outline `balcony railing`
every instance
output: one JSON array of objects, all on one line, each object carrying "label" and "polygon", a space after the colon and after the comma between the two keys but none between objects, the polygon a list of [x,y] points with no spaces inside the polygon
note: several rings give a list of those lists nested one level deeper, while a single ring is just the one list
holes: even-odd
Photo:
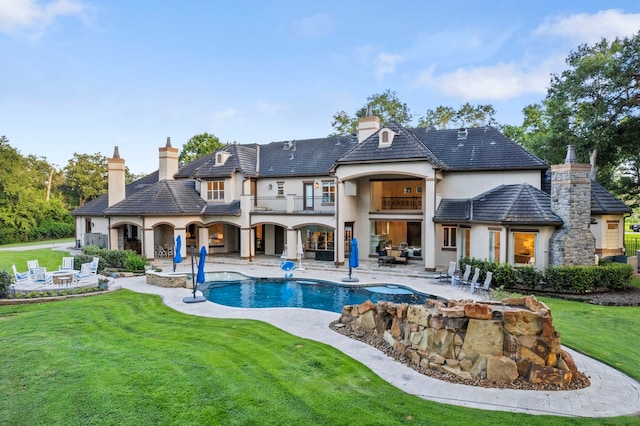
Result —
[{"label": "balcony railing", "polygon": [[330,198],[321,196],[317,197],[308,197],[291,195],[285,196],[265,196],[251,197],[251,213],[258,213],[273,214],[292,213],[299,214],[303,213],[324,214],[335,214],[335,203],[331,202]]},{"label": "balcony railing", "polygon": [[404,196],[400,197],[382,197],[382,210],[394,210],[398,209],[407,210],[418,210],[422,209],[422,198],[419,196]]}]

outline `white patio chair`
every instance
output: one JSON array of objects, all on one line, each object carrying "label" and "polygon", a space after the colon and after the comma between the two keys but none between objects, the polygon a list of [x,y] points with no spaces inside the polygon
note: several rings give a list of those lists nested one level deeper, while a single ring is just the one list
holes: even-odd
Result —
[{"label": "white patio chair", "polygon": [[29,281],[29,273],[27,272],[22,273],[18,272],[16,267],[14,263],[14,265],[12,265],[13,274],[17,284],[25,283]]},{"label": "white patio chair", "polygon": [[28,270],[29,278],[31,281],[35,281],[34,276],[35,271],[39,268],[38,260],[30,260],[28,261],[27,262],[27,266]]},{"label": "white patio chair", "polygon": [[91,279],[94,275],[92,272],[93,266],[93,262],[82,263],[80,270],[74,274],[74,282],[81,284]]},{"label": "white patio chair", "polygon": [[99,263],[100,258],[98,257],[93,257],[93,259],[91,263],[92,267],[91,268],[91,274],[93,275],[97,275],[97,274]]},{"label": "white patio chair", "polygon": [[33,281],[35,282],[44,283],[46,287],[47,286],[52,285],[53,281],[52,274],[46,272],[46,268],[42,267],[38,267],[40,268],[34,268],[33,271]]},{"label": "white patio chair", "polygon": [[62,265],[59,268],[59,270],[73,270],[74,268],[74,257],[63,257],[62,261]]}]

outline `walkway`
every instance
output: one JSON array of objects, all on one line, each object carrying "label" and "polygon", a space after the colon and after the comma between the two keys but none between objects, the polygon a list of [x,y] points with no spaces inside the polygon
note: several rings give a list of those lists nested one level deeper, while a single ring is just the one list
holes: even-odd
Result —
[{"label": "walkway", "polygon": [[[184,313],[206,317],[254,319],[266,322],[294,335],[328,344],[366,365],[382,378],[405,392],[436,402],[483,409],[540,414],[581,417],[603,417],[640,414],[640,384],[614,369],[569,349],[579,369],[590,377],[591,387],[574,391],[537,391],[482,388],[445,382],[421,374],[368,345],[334,332],[327,326],[340,315],[336,313],[312,310],[288,309],[244,309],[227,307],[210,302],[191,304],[184,303],[183,298],[193,294],[190,289],[170,289],[147,285],[144,277],[117,279],[115,284],[137,292],[160,295],[167,306]],[[433,279],[421,269],[419,264],[390,268],[377,266],[377,262],[364,261],[359,268],[353,270],[352,276],[360,279],[359,284],[371,284],[392,283],[405,285],[420,291],[452,299],[469,298],[469,294]],[[233,271],[252,276],[279,277],[284,274],[278,268],[280,258],[266,258],[247,263],[235,258],[216,257],[207,260],[206,271]],[[318,262],[304,260],[303,269],[294,271],[294,278],[313,278],[338,282],[347,275],[347,267],[335,268],[331,262]],[[190,258],[186,258],[184,263],[177,265],[177,271],[191,272]],[[153,262],[165,270],[171,270],[171,261]],[[300,322],[301,310],[305,313],[306,321]]]}]

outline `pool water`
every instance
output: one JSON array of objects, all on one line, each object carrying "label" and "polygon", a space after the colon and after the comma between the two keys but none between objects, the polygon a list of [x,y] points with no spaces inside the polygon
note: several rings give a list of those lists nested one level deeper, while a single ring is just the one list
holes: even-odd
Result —
[{"label": "pool water", "polygon": [[437,299],[437,297],[425,294],[417,293],[407,288],[396,285],[360,286],[348,286],[317,280],[307,280],[291,278],[278,279],[274,278],[246,278],[241,279],[208,281],[198,286],[207,300],[223,305],[241,308],[278,308],[287,307],[317,309],[341,313],[344,305],[359,304],[369,300],[375,303],[379,301],[388,301],[397,303],[424,304],[427,299]]}]

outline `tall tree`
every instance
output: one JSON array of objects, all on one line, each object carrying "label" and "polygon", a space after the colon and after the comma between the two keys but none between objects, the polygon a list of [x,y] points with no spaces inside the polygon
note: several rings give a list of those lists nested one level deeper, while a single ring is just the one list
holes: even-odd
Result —
[{"label": "tall tree", "polygon": [[107,158],[103,155],[99,153],[91,154],[79,154],[74,152],[73,158],[69,160],[67,166],[64,168],[66,176],[67,195],[72,205],[83,206],[86,202],[90,201],[107,192],[108,187],[107,166]]},{"label": "tall tree", "polygon": [[373,115],[379,117],[383,126],[389,121],[394,120],[399,124],[405,126],[409,124],[412,118],[407,104],[400,101],[395,91],[388,89],[385,92],[368,96],[366,104],[356,111],[354,116],[350,116],[344,111],[337,112],[333,117],[331,125],[335,130],[330,136],[342,136],[357,132],[358,119],[366,116],[368,111]]},{"label": "tall tree", "polygon": [[465,102],[458,110],[448,106],[439,106],[434,109],[428,109],[424,117],[419,119],[418,127],[425,127],[432,126],[441,129],[468,127],[475,127],[489,125],[496,125],[497,123],[494,117],[496,112],[491,104],[484,105],[480,104],[475,106]]},{"label": "tall tree", "polygon": [[195,135],[184,144],[179,155],[179,160],[180,164],[186,164],[206,155],[210,154],[223,147],[223,145],[215,135],[204,133]]},{"label": "tall tree", "polygon": [[567,57],[566,62],[569,68],[560,74],[552,76],[551,84],[544,105],[550,130],[550,143],[564,145],[571,143],[575,145],[582,161],[589,160],[592,165],[592,178],[598,167],[618,163],[622,158],[640,150],[640,146],[637,142],[640,131],[640,33],[633,36],[621,39],[617,38],[609,43],[605,38],[592,46],[582,45]]}]

